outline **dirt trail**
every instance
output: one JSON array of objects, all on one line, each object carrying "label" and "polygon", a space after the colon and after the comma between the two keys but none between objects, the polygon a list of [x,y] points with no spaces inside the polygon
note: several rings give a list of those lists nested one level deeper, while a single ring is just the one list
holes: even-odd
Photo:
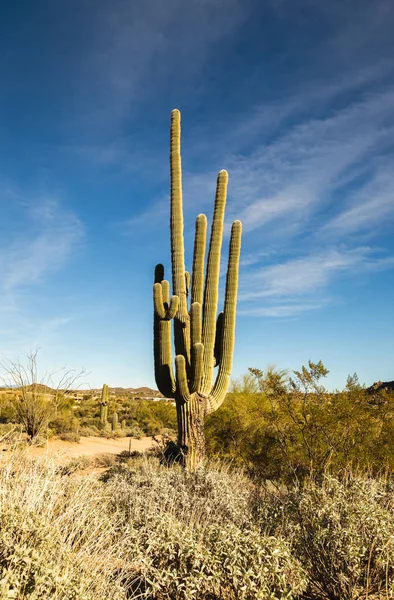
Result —
[{"label": "dirt trail", "polygon": [[42,447],[34,447],[29,449],[29,453],[36,456],[42,455],[48,452],[49,454],[57,453],[68,457],[89,456],[97,456],[103,454],[118,454],[125,450],[138,451],[142,452],[154,446],[156,442],[150,437],[144,437],[140,439],[130,438],[124,438],[110,439],[99,437],[81,437],[79,443],[69,442],[58,440],[50,441]]}]

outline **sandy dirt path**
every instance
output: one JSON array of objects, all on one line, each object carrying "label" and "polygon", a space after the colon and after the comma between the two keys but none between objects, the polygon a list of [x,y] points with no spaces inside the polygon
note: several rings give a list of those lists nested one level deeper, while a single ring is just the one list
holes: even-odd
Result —
[{"label": "sandy dirt path", "polygon": [[99,437],[81,437],[79,443],[68,442],[60,440],[56,440],[50,441],[42,447],[34,447],[29,449],[29,453],[36,456],[39,456],[47,453],[52,454],[56,453],[65,456],[63,457],[98,456],[104,454],[118,454],[126,450],[137,451],[142,452],[156,445],[155,441],[150,437],[144,437],[139,439],[133,438],[124,438],[110,439]]}]

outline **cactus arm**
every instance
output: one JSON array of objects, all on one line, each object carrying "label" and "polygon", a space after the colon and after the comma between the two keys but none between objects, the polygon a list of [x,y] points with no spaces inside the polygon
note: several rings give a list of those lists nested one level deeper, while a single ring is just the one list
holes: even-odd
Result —
[{"label": "cactus arm", "polygon": [[164,305],[163,298],[162,287],[161,283],[155,283],[153,287],[153,291],[154,307],[155,315],[160,319],[165,319],[166,313],[166,309]]},{"label": "cactus arm", "polygon": [[179,298],[173,295],[169,301],[166,293],[165,295],[163,291],[167,291],[167,286],[169,289],[169,285],[167,281],[163,281],[160,283],[155,283],[153,287],[153,291],[154,305],[155,314],[161,319],[172,320],[177,312],[179,305]]},{"label": "cactus arm", "polygon": [[173,371],[172,362],[171,325],[170,319],[172,318],[171,314],[175,309],[174,316],[178,306],[178,298],[173,296],[168,308],[169,294],[169,284],[167,280],[157,281],[165,276],[163,266],[158,264],[155,270],[154,299],[154,352],[155,378],[159,391],[166,397],[170,398],[174,397],[176,388]]},{"label": "cactus arm", "polygon": [[193,372],[192,380],[190,386],[190,393],[198,392],[200,388],[203,375],[203,363],[204,347],[202,343],[195,343],[192,347],[192,374]]},{"label": "cactus arm", "polygon": [[214,411],[221,405],[226,395],[230,379],[232,366],[235,335],[236,307],[238,284],[239,264],[241,245],[241,241],[242,225],[240,221],[235,221],[232,226],[229,249],[229,256],[226,282],[225,301],[223,323],[222,350],[222,356],[216,380],[209,401],[209,410]]},{"label": "cactus arm", "polygon": [[175,358],[176,375],[177,387],[179,395],[183,401],[183,402],[187,402],[190,398],[190,394],[188,386],[186,368],[186,361],[184,355],[177,355]]},{"label": "cactus arm", "polygon": [[221,359],[222,343],[223,331],[224,313],[223,311],[218,314],[216,325],[216,333],[214,351],[214,366],[219,366]]},{"label": "cactus arm", "polygon": [[222,242],[224,214],[226,201],[228,177],[227,171],[223,170],[218,173],[215,203],[208,257],[207,269],[204,296],[204,307],[202,333],[202,342],[204,345],[204,371],[202,385],[202,396],[209,396],[211,391],[214,361],[214,351],[217,307],[218,303],[218,291],[220,271],[221,248]]},{"label": "cactus arm", "polygon": [[161,283],[164,278],[164,266],[160,263],[155,266],[154,277],[154,283]]},{"label": "cactus arm", "polygon": [[201,315],[202,311],[201,308],[201,304],[195,301],[191,306],[190,314],[191,334],[191,344],[192,348],[196,343],[201,343]]},{"label": "cactus arm", "polygon": [[184,241],[183,232],[184,228],[182,198],[182,179],[180,145],[180,114],[179,110],[173,110],[171,114],[170,143],[170,164],[171,186],[171,213],[170,217],[171,233],[171,246],[173,291],[174,295],[179,296],[179,306],[174,325],[175,349],[177,354],[184,354],[188,367],[190,359],[189,317],[187,307],[186,283],[184,253]]},{"label": "cactus arm", "polygon": [[172,359],[171,326],[171,321],[165,320],[161,320],[159,324],[159,338],[157,359],[155,361],[156,382],[159,390],[166,398],[173,398],[176,390],[176,386],[173,372]]},{"label": "cactus arm", "polygon": [[164,307],[166,311],[165,318],[167,320],[172,320],[175,316],[177,312],[179,305],[179,298],[175,295],[170,298],[170,286],[168,280],[164,280],[161,282],[162,290],[162,294]]},{"label": "cactus arm", "polygon": [[207,219],[204,214],[200,214],[196,219],[195,228],[195,236],[193,260],[193,274],[191,298],[191,303],[198,302],[201,306],[203,301],[204,281],[204,269],[206,246],[206,241]]},{"label": "cactus arm", "polygon": [[192,348],[191,358],[190,389],[191,393],[200,390],[203,371],[203,358],[204,348],[201,342],[201,314],[202,312],[200,303],[195,302],[191,305],[190,314],[190,318],[191,328],[190,332],[191,338],[191,350]]}]

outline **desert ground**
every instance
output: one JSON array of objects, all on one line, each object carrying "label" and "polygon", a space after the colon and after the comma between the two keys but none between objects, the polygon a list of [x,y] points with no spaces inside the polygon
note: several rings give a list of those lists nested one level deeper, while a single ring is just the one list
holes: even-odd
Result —
[{"label": "desert ground", "polygon": [[[33,447],[29,449],[29,452],[37,456],[42,455],[46,453],[55,454],[65,458],[70,458],[82,456],[89,456],[96,457],[103,454],[118,454],[126,450],[143,452],[156,444],[154,440],[150,437],[144,437],[139,439],[133,438],[126,438],[110,439],[99,437],[81,437],[80,442],[78,443],[56,440],[50,441],[45,445],[41,447]],[[7,446],[2,446],[1,450],[6,450]]]}]

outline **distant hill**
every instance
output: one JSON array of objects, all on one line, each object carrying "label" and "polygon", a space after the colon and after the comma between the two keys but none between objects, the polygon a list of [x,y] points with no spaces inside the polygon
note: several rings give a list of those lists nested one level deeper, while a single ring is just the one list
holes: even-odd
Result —
[{"label": "distant hill", "polygon": [[[53,393],[56,391],[54,390],[48,386],[40,383],[35,383],[37,384],[30,384],[26,386],[24,386],[24,389],[28,391],[33,391],[45,394],[46,393]],[[16,388],[12,388],[15,389],[19,389],[17,386]]]},{"label": "distant hill", "polygon": [[113,392],[116,395],[123,395],[141,397],[141,398],[148,397],[165,397],[157,390],[155,390],[148,387],[144,387],[132,388],[109,388],[109,393]]},{"label": "distant hill", "polygon": [[[136,388],[109,387],[109,392],[110,396],[141,399],[164,398],[164,396],[157,390],[145,386]],[[67,390],[67,395],[75,395],[75,397],[81,399],[84,395],[97,397],[101,396],[102,388],[97,388],[95,389],[85,389]],[[30,384],[24,389],[33,391],[34,387],[36,392],[44,394],[53,394],[57,391],[43,384]],[[10,391],[10,388],[0,388],[3,391]],[[17,391],[17,386],[11,389]]]},{"label": "distant hill", "polygon": [[393,391],[394,389],[394,381],[387,382],[383,382],[380,381],[376,382],[366,390],[368,394],[369,393],[375,393],[381,391]]},{"label": "distant hill", "polygon": [[[109,387],[109,394],[114,395],[118,397],[139,398],[164,398],[164,396],[157,390],[148,387],[142,386],[144,387],[133,388]],[[86,390],[77,390],[78,394],[92,394],[96,396],[101,394],[101,387],[96,389]]]}]

